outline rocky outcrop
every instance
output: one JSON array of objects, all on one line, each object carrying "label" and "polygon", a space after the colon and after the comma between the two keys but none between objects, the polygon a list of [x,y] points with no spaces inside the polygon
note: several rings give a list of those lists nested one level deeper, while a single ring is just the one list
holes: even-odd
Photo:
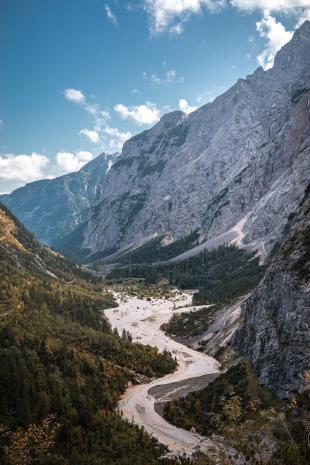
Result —
[{"label": "rocky outcrop", "polygon": [[234,344],[244,355],[250,359],[262,384],[275,391],[280,398],[286,398],[296,391],[310,388],[310,184],[299,208],[295,214],[291,215],[287,238],[277,255],[272,261],[263,280],[243,306],[242,311],[243,323],[234,338]]},{"label": "rocky outcrop", "polygon": [[215,100],[187,116],[179,111],[166,115],[152,129],[145,131],[126,142],[121,155],[110,171],[100,190],[97,204],[83,235],[83,248],[89,250],[91,254],[114,250],[155,236],[169,233],[175,240],[185,236],[195,229],[200,229],[207,240],[234,230],[234,240],[260,249],[269,253],[273,246],[282,236],[288,215],[298,206],[310,175],[310,150],[309,146],[310,130],[309,116],[310,100],[310,21],[296,31],[291,41],[280,50],[276,57],[274,67],[268,71],[258,68],[252,75],[240,80],[230,89]]},{"label": "rocky outcrop", "polygon": [[98,184],[102,184],[106,176],[111,161],[115,160],[116,156],[110,155],[102,154],[82,167],[80,171],[72,173],[50,180],[46,179],[30,183],[12,192],[11,194],[0,196],[0,201],[7,206],[32,233],[40,240],[48,244],[56,244],[57,240],[63,237],[89,218],[91,209],[95,201]]}]

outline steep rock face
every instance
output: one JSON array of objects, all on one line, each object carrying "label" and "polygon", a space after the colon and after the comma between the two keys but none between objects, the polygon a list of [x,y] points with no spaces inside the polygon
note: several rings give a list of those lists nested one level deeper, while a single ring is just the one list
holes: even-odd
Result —
[{"label": "steep rock face", "polygon": [[39,240],[48,244],[52,244],[74,229],[80,224],[89,218],[91,208],[94,203],[98,184],[104,182],[105,177],[109,166],[109,162],[114,160],[115,156],[109,156],[102,154],[95,159],[88,163],[78,172],[72,173],[50,180],[42,180],[30,183],[12,192],[11,194],[0,196],[0,199]]},{"label": "steep rock face", "polygon": [[246,356],[251,360],[261,383],[274,390],[279,397],[284,398],[288,397],[295,391],[310,387],[310,184],[300,207],[290,220],[288,237],[277,255],[273,260],[263,280],[242,307],[243,324],[234,337],[234,345]]},{"label": "steep rock face", "polygon": [[213,102],[187,116],[181,112],[174,112],[164,116],[156,126],[134,137],[125,143],[122,154],[110,171],[105,183],[101,186],[97,204],[84,234],[83,248],[95,252],[116,249],[149,237],[170,232],[175,240],[197,229],[202,229],[207,239],[220,235],[240,223],[240,236],[244,243],[253,243],[269,250],[281,235],[289,213],[297,207],[310,175],[309,150],[310,126],[309,122],[310,94],[310,22],[306,22],[294,35],[291,41],[277,55],[273,69],[264,72],[261,67],[244,80],[240,79],[233,87]]}]

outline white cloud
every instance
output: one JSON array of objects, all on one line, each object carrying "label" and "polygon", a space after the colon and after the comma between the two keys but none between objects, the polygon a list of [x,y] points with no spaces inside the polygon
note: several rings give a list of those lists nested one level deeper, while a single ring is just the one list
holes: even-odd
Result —
[{"label": "white cloud", "polygon": [[[89,102],[83,93],[83,99],[82,104],[85,110],[93,118],[93,128],[83,128],[79,131],[79,135],[87,138],[92,143],[97,145],[98,150],[103,150],[119,151],[122,147],[125,141],[132,137],[131,131],[122,131],[117,128],[111,127],[108,123],[111,118],[110,114],[107,110],[102,110],[97,102]],[[142,120],[153,121],[155,112],[159,112],[155,105],[148,102],[146,104],[139,107],[133,107],[129,108],[122,105],[118,106],[120,111],[127,109],[129,114],[125,116],[123,112],[121,117],[135,119],[138,124],[143,124]],[[70,170],[71,171],[77,170],[80,165],[81,160],[80,157],[82,152],[73,153],[61,151],[59,157],[58,157],[63,166],[67,166],[66,171]],[[153,116],[151,119],[151,112]]]},{"label": "white cloud", "polygon": [[61,168],[62,172],[65,173],[77,171],[81,169],[85,164],[93,159],[93,154],[87,151],[79,151],[75,153],[61,151],[57,153],[56,158],[58,167]]},{"label": "white cloud", "polygon": [[179,79],[177,76],[177,73],[175,69],[169,69],[171,70],[167,70],[163,77],[159,77],[157,73],[153,73],[149,74],[147,72],[143,72],[143,77],[145,80],[149,80],[152,84],[161,84],[178,83],[182,83],[184,82],[184,78],[182,75]]},{"label": "white cloud", "polygon": [[14,154],[8,154],[0,155],[0,179],[8,180],[16,182],[18,184],[30,182],[46,177],[44,173],[44,168],[49,164],[49,159],[45,155],[34,152],[30,155],[22,154],[18,155]]},{"label": "white cloud", "polygon": [[122,104],[119,104],[114,107],[114,110],[124,119],[130,119],[139,125],[143,125],[147,124],[148,125],[153,124],[160,119],[160,111],[155,104],[149,103],[151,102],[147,102],[141,105],[128,107]]},{"label": "white cloud", "polygon": [[97,106],[96,104],[94,105],[89,105],[85,107],[86,111],[92,115],[96,115],[97,111]]},{"label": "white cloud", "polygon": [[310,0],[231,0],[231,5],[240,10],[247,12],[251,12],[255,10],[259,10],[263,12],[263,18],[256,23],[257,30],[262,38],[267,39],[266,44],[263,50],[257,57],[258,63],[266,70],[273,66],[275,56],[282,46],[286,44],[292,37],[294,31],[288,31],[282,23],[276,20],[276,18],[271,14],[276,12],[294,15],[298,18],[295,28],[298,28],[305,20],[310,19]]},{"label": "white cloud", "polygon": [[85,108],[87,112],[91,114],[94,120],[94,130],[99,133],[100,133],[110,119],[111,118],[109,112],[104,110],[101,110],[98,104],[96,102],[95,104],[87,105]]},{"label": "white cloud", "polygon": [[171,33],[181,34],[183,28],[183,23],[193,14],[199,14],[203,8],[213,11],[220,7],[224,6],[227,3],[226,0],[145,0],[145,8],[150,17],[151,27],[151,31],[154,33],[160,33],[168,30]]},{"label": "white cloud", "polygon": [[203,10],[216,11],[226,7],[231,6],[242,11],[250,13],[254,10],[287,13],[293,13],[298,15],[303,14],[304,9],[309,9],[310,5],[309,0],[145,0],[145,10],[149,16],[151,32],[155,34],[162,33],[167,31],[174,34],[181,34],[183,31],[184,23],[194,14],[200,14]]},{"label": "white cloud", "polygon": [[172,69],[168,71],[167,70],[166,76],[166,80],[167,78],[168,82],[172,82],[176,80],[176,70]]},{"label": "white cloud", "polygon": [[79,103],[84,103],[85,101],[85,96],[80,90],[72,88],[67,88],[69,89],[65,89],[64,94],[66,99],[72,102]]},{"label": "white cloud", "polygon": [[[257,23],[257,29],[261,37],[266,38],[266,44],[263,50],[257,57],[259,64],[266,69],[272,67],[275,55],[282,46],[289,41],[292,36],[292,32],[286,30],[284,26],[273,17],[273,13],[280,13],[295,16],[297,23],[295,28],[300,26],[306,19],[310,20],[310,0],[145,0],[145,10],[149,16],[151,32],[155,34],[166,32],[177,34],[181,34],[183,31],[184,23],[194,14],[200,14],[203,10],[214,11],[230,6],[246,13],[250,13],[256,10],[263,12],[263,19]],[[254,39],[251,35],[248,41],[252,43]],[[153,81],[156,82],[157,75],[154,75]]]},{"label": "white cloud", "polygon": [[63,151],[56,153],[55,161],[52,164],[47,156],[36,152],[29,154],[4,154],[0,155],[0,170],[1,190],[4,192],[9,192],[25,184],[42,179],[52,179],[57,176],[78,170],[88,162],[93,159],[93,154],[87,151],[67,152]]},{"label": "white cloud", "polygon": [[293,34],[291,31],[287,31],[283,25],[279,22],[277,22],[275,18],[271,16],[269,12],[265,11],[262,20],[256,23],[257,31],[259,32],[260,36],[267,39],[266,45],[263,51],[259,54],[257,58],[258,62],[265,70],[271,68],[273,65],[275,56],[278,50],[290,40]]},{"label": "white cloud", "polygon": [[125,141],[126,141],[132,137],[132,135],[129,131],[123,132],[117,129],[118,128],[113,128],[109,126],[105,126],[104,133],[109,136],[109,139],[108,144],[111,149],[114,149],[121,150],[122,147]]},{"label": "white cloud", "polygon": [[91,130],[86,128],[84,128],[79,131],[79,135],[83,135],[87,137],[92,143],[97,144],[100,142],[100,137],[99,133],[95,130]]},{"label": "white cloud", "polygon": [[187,101],[184,99],[180,99],[179,102],[179,106],[180,110],[188,114],[196,110],[197,108],[197,107],[189,105]]},{"label": "white cloud", "polygon": [[241,10],[250,12],[257,9],[260,10],[267,10],[271,12],[281,11],[282,12],[287,12],[292,10],[296,10],[298,8],[304,8],[309,7],[309,0],[231,0],[231,5]]},{"label": "white cloud", "polygon": [[105,4],[104,6],[108,19],[116,25],[118,24],[116,15],[114,14],[109,6]]},{"label": "white cloud", "polygon": [[[108,122],[111,118],[109,112],[101,109],[98,103],[89,103],[84,95],[84,99],[82,103],[86,112],[90,114],[93,119],[93,128],[82,128],[79,132],[79,136],[84,136],[92,143],[97,145],[100,149],[105,150],[109,149],[119,151],[126,140],[133,136],[128,130],[123,132],[118,129],[109,126]],[[79,152],[70,156],[70,152],[60,152],[60,154],[65,153],[66,157],[62,154],[60,157],[61,162],[67,164],[69,170],[72,171],[77,170],[81,160],[77,156],[83,152]]]},{"label": "white cloud", "polygon": [[0,127],[1,129],[4,125],[4,121],[0,119]]}]

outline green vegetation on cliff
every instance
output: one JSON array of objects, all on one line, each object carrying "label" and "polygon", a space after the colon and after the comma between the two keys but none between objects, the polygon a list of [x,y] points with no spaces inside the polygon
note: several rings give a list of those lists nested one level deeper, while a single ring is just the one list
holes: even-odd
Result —
[{"label": "green vegetation on cliff", "polygon": [[193,428],[201,435],[208,436],[214,433],[224,435],[229,442],[236,448],[242,451],[246,458],[248,464],[255,465],[261,464],[270,465],[305,465],[309,463],[310,457],[309,439],[310,435],[310,417],[309,413],[310,401],[309,391],[300,394],[286,402],[278,400],[272,392],[262,387],[248,363],[242,362],[222,374],[201,391],[197,391],[179,399],[166,403],[164,410],[164,417],[172,424],[189,430]]},{"label": "green vegetation on cliff", "polygon": [[153,239],[142,245],[138,248],[123,255],[118,261],[124,264],[143,264],[157,262],[166,261],[184,252],[198,244],[199,235],[197,231],[196,231],[168,245],[164,246],[161,244],[164,239],[164,236]]}]

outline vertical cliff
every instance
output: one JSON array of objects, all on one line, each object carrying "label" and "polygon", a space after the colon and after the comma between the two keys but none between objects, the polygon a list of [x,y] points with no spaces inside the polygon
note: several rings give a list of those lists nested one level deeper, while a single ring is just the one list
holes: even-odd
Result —
[{"label": "vertical cliff", "polygon": [[310,184],[305,193],[304,198],[296,212],[290,216],[289,224],[287,228],[287,238],[271,264],[263,280],[242,307],[243,324],[236,334],[234,340],[234,344],[244,355],[250,359],[262,384],[275,391],[280,398],[286,398],[296,391],[310,388]]}]

